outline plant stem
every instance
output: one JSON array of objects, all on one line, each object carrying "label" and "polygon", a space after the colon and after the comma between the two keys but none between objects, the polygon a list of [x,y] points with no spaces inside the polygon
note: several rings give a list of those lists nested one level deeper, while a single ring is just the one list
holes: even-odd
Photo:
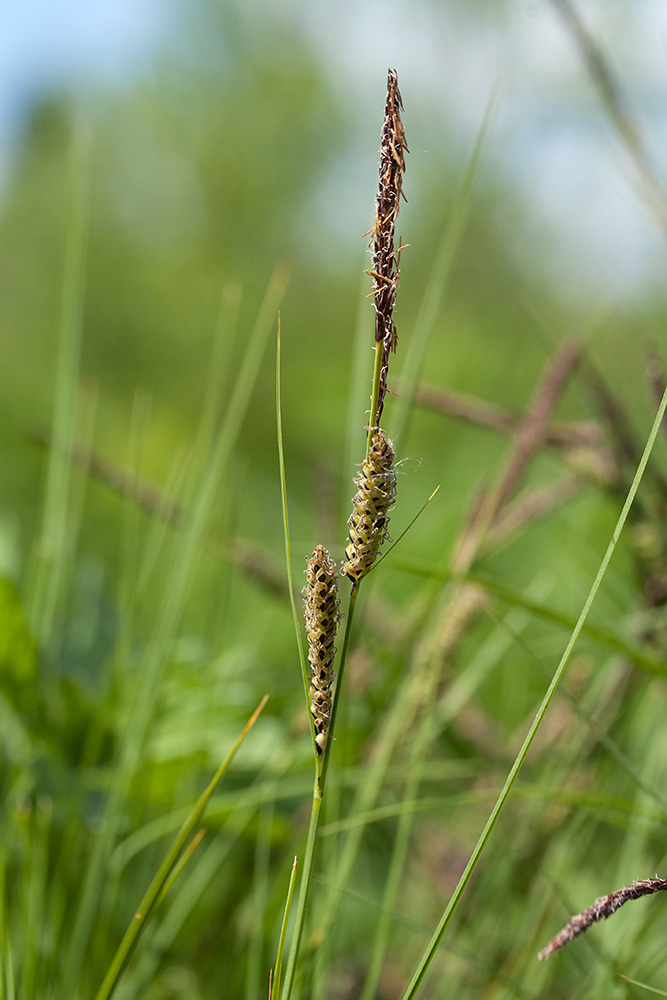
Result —
[{"label": "plant stem", "polygon": [[281,1000],[289,1000],[295,975],[312,873],[322,803],[339,702],[352,622],[358,593],[358,584],[352,592],[348,609],[346,627],[334,697],[327,745],[324,755],[316,758],[316,771],[310,820],[307,838],[295,919],[295,927],[285,979],[285,984]]},{"label": "plant stem", "polygon": [[332,707],[331,720],[329,730],[329,738],[323,761],[318,761],[322,768],[322,794],[324,794],[324,789],[332,745],[342,688],[342,684],[348,649],[358,592],[359,583],[352,590],[349,604],[344,637]]},{"label": "plant stem", "polygon": [[285,984],[281,1000],[286,1000],[290,997],[294,979],[302,932],[312,872],[322,801],[322,776],[318,765],[314,786],[312,807],[307,839],[296,914],[296,921],[289,959],[285,977]]},{"label": "plant stem", "polygon": [[436,929],[401,1000],[413,1000],[426,974],[432,959],[457,908],[466,887],[479,861],[526,757],[564,673],[604,577],[629,513],[658,434],[667,406],[667,388],[664,393],[644,451],[608,546],[574,629],[549,686],[535,715],[532,723],[461,877],[443,913]]},{"label": "plant stem", "polygon": [[[371,396],[371,403],[369,423],[369,429],[378,425],[377,412],[379,404],[381,373],[383,353],[383,341],[376,341],[375,346],[375,358]],[[372,435],[369,431],[367,438],[366,460],[368,459]]]}]

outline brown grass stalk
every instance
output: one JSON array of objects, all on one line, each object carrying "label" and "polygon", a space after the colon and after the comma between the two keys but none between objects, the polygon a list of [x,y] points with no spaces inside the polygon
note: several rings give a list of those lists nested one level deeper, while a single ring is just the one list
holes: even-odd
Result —
[{"label": "brown grass stalk", "polygon": [[598,90],[606,113],[617,132],[634,166],[645,200],[654,213],[663,232],[667,233],[667,194],[651,163],[641,131],[622,93],[622,89],[609,61],[597,41],[587,28],[571,0],[551,0],[576,46],[587,71]]},{"label": "brown grass stalk", "polygon": [[572,941],[595,923],[610,916],[628,901],[636,899],[662,891],[667,889],[667,879],[655,878],[640,880],[595,900],[592,906],[572,917],[568,923],[549,943],[537,956],[541,962]]},{"label": "brown grass stalk", "polygon": [[[499,405],[490,403],[476,396],[444,389],[421,383],[415,389],[415,402],[422,406],[504,434],[515,431],[522,417]],[[594,421],[566,423],[551,423],[545,431],[544,440],[546,444],[559,448],[598,447],[603,443],[603,434],[601,425]]]}]

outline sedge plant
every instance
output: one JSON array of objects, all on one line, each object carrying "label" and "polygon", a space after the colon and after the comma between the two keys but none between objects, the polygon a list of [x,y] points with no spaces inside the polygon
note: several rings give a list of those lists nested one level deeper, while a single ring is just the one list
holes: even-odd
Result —
[{"label": "sedge plant", "polygon": [[[407,146],[401,114],[403,108],[396,71],[388,70],[387,92],[380,150],[379,183],[374,224],[371,231],[372,266],[366,273],[372,277],[375,312],[375,352],[365,458],[356,481],[357,489],[348,523],[349,535],[340,575],[351,582],[345,634],[335,687],[333,665],[336,649],[334,643],[340,619],[337,572],[333,561],[324,546],[317,546],[307,563],[305,587],[303,591],[308,649],[306,668],[302,646],[299,640],[303,679],[311,725],[315,763],[315,777],[312,806],[290,954],[281,998],[288,1000],[293,986],[303,929],[324,792],[351,629],[360,583],[373,567],[383,542],[388,538],[389,512],[394,503],[396,488],[395,453],[393,444],[380,425],[386,395],[390,353],[396,349],[398,339],[393,315],[399,279],[399,249],[395,245],[395,226],[399,211]],[[280,411],[280,365],[278,359],[278,418],[287,560],[289,573],[290,557]]]}]

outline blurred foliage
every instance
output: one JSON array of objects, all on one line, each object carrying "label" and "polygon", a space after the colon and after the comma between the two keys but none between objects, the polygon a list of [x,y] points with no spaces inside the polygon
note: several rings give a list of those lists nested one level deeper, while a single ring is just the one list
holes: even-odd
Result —
[{"label": "blurred foliage", "polygon": [[[254,996],[265,989],[291,858],[300,845],[312,761],[289,607],[281,593],[283,548],[275,433],[273,315],[265,353],[191,569],[185,570],[188,530],[263,298],[276,271],[291,276],[281,304],[284,426],[295,577],[300,588],[302,560],[320,540],[340,556],[354,469],[344,467],[351,373],[358,316],[372,344],[372,304],[364,300],[365,243],[342,240],[331,219],[348,212],[331,177],[339,165],[376,149],[382,117],[360,153],[354,113],[293,26],[277,16],[246,17],[232,5],[191,5],[189,29],[132,89],[90,97],[89,217],[75,442],[157,490],[142,511],[121,483],[70,464],[65,548],[57,570],[54,624],[41,649],[25,624],[36,566],[49,563],[42,519],[55,391],[66,235],[70,214],[70,156],[81,113],[66,94],[49,96],[31,111],[2,203],[0,362],[3,374],[0,493],[0,646],[6,834],[3,850],[5,906],[14,908],[2,960],[12,952],[23,996],[53,997],[56,981],[92,995],[164,844],[264,692],[272,699],[210,810],[208,839],[136,962],[124,996],[185,997]],[[545,921],[545,878],[568,886],[567,912],[661,862],[665,815],[593,737],[598,727],[611,734],[653,786],[664,778],[664,678],[649,678],[585,638],[572,671],[572,695],[584,705],[584,721],[563,700],[489,851],[452,940],[440,955],[431,996],[541,996],[572,996],[583,959],[575,957],[562,975],[529,969],[526,948]],[[496,604],[473,622],[442,667],[421,795],[447,803],[420,816],[380,996],[399,996],[490,809],[568,631]],[[529,274],[518,266],[506,220],[524,209],[510,178],[498,177],[489,153],[476,176],[470,212],[422,368],[428,383],[475,394],[522,414],[548,359],[566,333],[581,331],[642,443],[654,411],[637,346],[646,324],[661,331],[662,302],[600,320],[596,303],[577,302],[536,264]],[[510,446],[494,432],[418,407],[411,412],[391,530],[397,537],[439,481],[443,490],[373,579],[352,661],[331,816],[347,818],[391,692],[399,690],[423,631],[438,618],[439,580],[479,492],[497,480]],[[575,619],[610,536],[633,465],[629,458],[618,483],[588,477],[579,493],[544,520],[481,553],[475,568]],[[457,203],[467,149],[421,156],[422,136],[411,139],[409,104],[405,116],[410,154],[400,226],[404,242],[397,312],[399,350],[391,371],[398,383],[435,257]],[[592,617],[600,626],[664,655],[663,603],[645,601],[645,584],[665,570],[660,479],[649,484],[637,524],[653,545],[619,550]],[[369,825],[354,880],[327,945],[331,955],[328,996],[359,996],[396,824],[391,815]],[[105,880],[93,887],[94,921],[79,955],[68,914],[81,912],[84,876],[110,821],[105,809],[125,755],[144,673],[154,656],[158,685],[137,759],[116,804]],[[573,376],[556,413],[560,421],[601,416],[586,378]],[[564,470],[561,454],[541,452],[522,485],[550,485]],[[405,742],[386,781],[386,802],[401,812]],[[470,693],[453,719],[439,699],[470,671]],[[326,834],[321,844],[325,883],[336,875],[336,855]],[[610,996],[602,960],[591,974],[590,996]],[[367,214],[351,237],[373,224],[375,178],[368,174]],[[413,572],[419,560],[434,568],[432,581]],[[364,413],[358,412],[358,442],[361,461]]]}]

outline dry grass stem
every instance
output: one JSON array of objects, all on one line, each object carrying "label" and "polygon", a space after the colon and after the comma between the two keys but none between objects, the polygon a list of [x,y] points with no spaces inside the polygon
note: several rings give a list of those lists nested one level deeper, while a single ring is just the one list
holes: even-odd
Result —
[{"label": "dry grass stem", "polygon": [[[175,529],[180,529],[186,526],[191,517],[191,511],[160,487],[122,464],[85,445],[74,442],[68,452],[68,456],[74,464],[119,496],[129,500]],[[212,526],[207,529],[207,541],[217,551],[225,555],[250,578],[268,592],[288,603],[289,595],[282,571],[265,551],[253,542],[241,539],[228,540]],[[25,432],[28,439],[43,447],[51,446],[50,437],[46,429],[37,427]]]},{"label": "dry grass stem", "polygon": [[544,960],[569,943],[595,923],[610,916],[628,901],[659,892],[667,889],[667,879],[655,878],[637,881],[616,891],[597,899],[594,904],[582,912],[572,917],[570,921],[549,943],[538,955],[539,960]]},{"label": "dry grass stem", "polygon": [[562,394],[566,380],[579,362],[581,355],[580,345],[573,341],[565,341],[547,366],[529,408],[519,424],[506,470],[495,498],[496,509],[500,508],[514,491],[529,462],[545,441],[550,420],[554,410]]},{"label": "dry grass stem", "polygon": [[[168,524],[178,527],[186,520],[187,512],[178,502],[169,497],[165,491],[122,464],[83,444],[74,441],[66,456],[77,466],[118,494],[130,499],[143,509],[157,515]],[[54,447],[50,432],[46,428],[34,426],[25,432],[27,439],[43,447]]]},{"label": "dry grass stem", "polygon": [[396,491],[396,472],[393,465],[395,456],[393,444],[381,428],[373,432],[368,459],[363,464],[361,472],[355,481],[358,489],[353,501],[353,511],[348,521],[349,541],[345,551],[346,560],[340,571],[356,584],[368,573],[376,558],[381,544],[388,536],[389,511],[393,505]]},{"label": "dry grass stem", "polygon": [[[498,487],[481,492],[472,500],[468,516],[454,548],[450,568],[454,575],[467,573],[480,555],[501,543],[512,533],[526,527],[572,497],[579,487],[577,480],[569,478],[542,491],[531,491],[510,500],[528,465],[545,441],[552,414],[562,393],[566,378],[580,359],[580,349],[576,343],[568,340],[549,363],[528,410],[518,423],[514,441]],[[485,606],[489,596],[473,583],[445,590],[443,603],[434,618],[435,625],[422,644],[432,658],[442,661],[449,656],[462,636]]]},{"label": "dry grass stem", "polygon": [[372,257],[372,268],[366,272],[373,278],[373,290],[376,315],[375,330],[375,342],[383,344],[378,401],[375,414],[371,414],[371,426],[379,427],[387,386],[387,376],[390,350],[396,350],[397,336],[393,313],[399,277],[398,252],[394,248],[395,223],[398,215],[402,190],[402,179],[405,168],[405,154],[408,150],[400,112],[403,107],[395,70],[388,70],[387,95],[380,150],[379,186],[376,204],[375,222],[371,231]]},{"label": "dry grass stem", "polygon": [[[445,390],[425,384],[419,384],[415,391],[415,402],[420,405],[502,433],[513,432],[519,425],[520,417],[503,407],[471,395]],[[561,448],[596,447],[603,443],[603,433],[600,424],[594,421],[552,424],[545,430],[544,443]]]},{"label": "dry grass stem", "polygon": [[499,511],[493,524],[489,530],[483,546],[484,551],[490,551],[519,531],[542,519],[582,492],[582,478],[576,475],[568,475],[543,487],[526,490],[509,502]]},{"label": "dry grass stem", "polygon": [[[591,393],[593,405],[601,412],[608,426],[610,443],[616,465],[620,471],[626,470],[625,477],[619,474],[618,493],[624,495],[641,458],[642,448],[638,442],[631,422],[619,396],[615,395],[607,385],[599,370],[586,357],[583,371],[586,387]],[[650,477],[663,495],[667,495],[667,479],[662,473],[657,462],[652,462],[647,466],[646,475]],[[641,494],[635,498],[634,507],[635,513],[644,508],[644,500]]]},{"label": "dry grass stem", "polygon": [[468,521],[460,536],[452,558],[452,568],[457,572],[465,572],[478,556],[490,529],[494,526],[503,508],[514,492],[528,465],[545,441],[547,430],[554,410],[561,396],[567,377],[580,360],[580,346],[573,341],[565,341],[548,365],[527,411],[518,424],[510,453],[505,466],[505,470],[497,487],[488,491],[479,499],[471,510]]},{"label": "dry grass stem", "polygon": [[[648,354],[646,360],[645,371],[647,380],[651,390],[656,408],[660,405],[666,384],[665,371],[664,365],[660,357],[655,348],[652,348]],[[667,423],[663,422],[660,429],[667,435]]]},{"label": "dry grass stem", "polygon": [[308,642],[308,655],[311,671],[309,694],[311,702],[311,712],[314,722],[316,751],[321,755],[326,747],[332,707],[333,665],[336,649],[334,642],[340,617],[335,566],[327,550],[321,546],[317,546],[307,564],[306,572],[307,582],[303,592],[305,604],[305,617]]},{"label": "dry grass stem", "polygon": [[552,0],[552,4],[558,12],[576,44],[589,76],[598,88],[606,113],[616,129],[632,161],[641,185],[644,197],[663,230],[667,233],[667,194],[652,165],[638,125],[629,110],[618,82],[610,65],[599,44],[585,26],[574,5],[568,0]]}]

